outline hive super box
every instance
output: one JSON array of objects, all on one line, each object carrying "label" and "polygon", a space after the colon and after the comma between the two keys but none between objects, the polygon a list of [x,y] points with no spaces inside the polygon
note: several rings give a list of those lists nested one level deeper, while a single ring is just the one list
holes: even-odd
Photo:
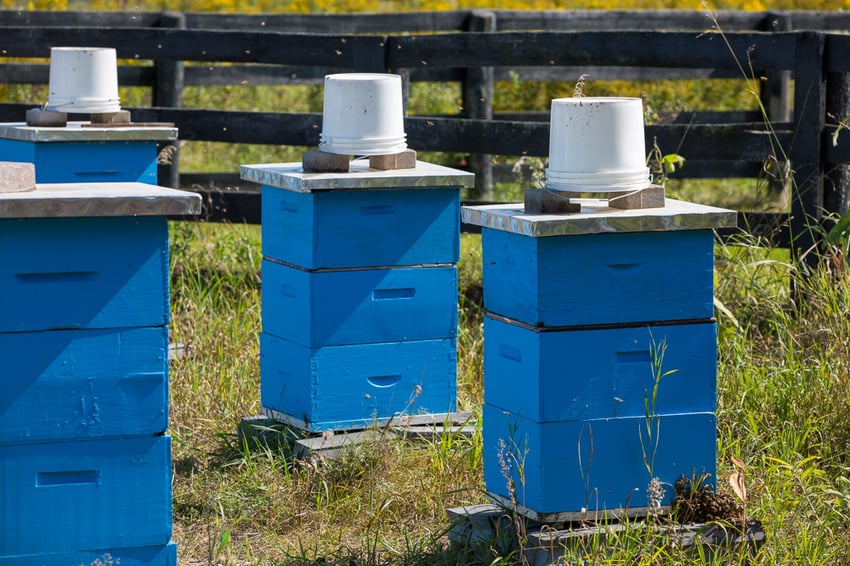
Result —
[{"label": "hive super box", "polygon": [[304,173],[300,163],[242,166],[242,178],[262,184],[263,294],[260,360],[262,405],[267,415],[309,431],[361,428],[403,413],[445,413],[455,410],[456,394],[457,275],[459,248],[460,188],[472,186],[472,174],[421,162],[411,169],[384,171],[368,169],[368,162],[355,160],[348,173]]},{"label": "hive super box", "polygon": [[653,363],[658,359],[662,376],[655,395],[654,408],[659,415],[695,412],[714,412],[716,408],[716,327],[712,322],[593,329],[583,328],[554,331],[527,327],[487,316],[484,321],[485,403],[539,422],[644,416],[646,408],[647,395],[653,395],[657,373]]},{"label": "hive super box", "polygon": [[56,553],[97,549],[116,549],[167,545],[171,535],[171,492],[170,439],[167,435],[118,439],[7,446],[0,447],[0,470],[3,520],[0,524],[0,547],[3,556]]},{"label": "hive super box", "polygon": [[[0,238],[7,244],[3,249],[4,260],[0,266],[0,281],[5,293],[0,299],[4,314],[0,322],[0,332],[140,326],[162,326],[167,322],[168,310],[166,289],[168,273],[167,224],[162,216],[108,216],[64,217],[61,199],[44,202],[44,214],[57,214],[53,217],[18,218],[7,216],[16,212],[4,201],[0,201]],[[35,193],[44,194],[50,185],[42,185]],[[134,184],[109,184],[114,189]]]},{"label": "hive super box", "polygon": [[[464,221],[482,226],[485,320],[483,441],[485,488],[494,499],[508,502],[511,496],[503,463],[515,462],[508,474],[515,483],[518,508],[534,519],[589,520],[602,514],[635,513],[655,503],[669,505],[672,485],[679,476],[698,477],[707,474],[713,483],[716,464],[716,328],[713,318],[713,228],[735,224],[734,212],[670,200],[661,209],[613,210],[602,200],[581,198],[582,212],[565,214],[525,215],[520,204],[464,207]],[[646,490],[654,477],[667,487],[659,502],[651,501]]]},{"label": "hive super box", "polygon": [[176,141],[177,129],[173,127],[128,125],[120,127],[92,127],[88,122],[70,122],[64,127],[29,126],[25,123],[0,123],[0,161],[16,161],[33,163],[36,168],[36,182],[42,183],[87,182],[141,182],[155,185],[157,181],[157,160],[159,143]]},{"label": "hive super box", "polygon": [[0,194],[0,310],[0,354],[5,360],[0,422],[0,564],[91,563],[96,560],[135,565],[175,565],[177,548],[171,541],[171,440],[165,433],[168,420],[167,336],[168,310],[168,216],[199,213],[200,196],[137,182],[40,184],[32,191]]},{"label": "hive super box", "polygon": [[[683,474],[686,478],[697,478],[706,473],[714,475],[716,455],[716,423],[714,413],[663,414],[648,422],[644,416],[538,422],[485,404],[482,415],[484,424],[483,437],[484,481],[488,492],[504,503],[510,503],[507,481],[499,462],[516,460],[510,472],[516,486],[517,507],[523,512],[533,512],[532,517],[561,520],[595,520],[621,513],[640,513],[649,507],[648,488],[651,476],[670,483]],[[668,492],[661,503],[669,506],[671,484],[664,486]],[[519,481],[519,466],[522,461],[524,483]],[[653,429],[653,434],[647,433],[647,425]]]},{"label": "hive super box", "polygon": [[334,346],[359,343],[372,343],[450,338],[455,336],[457,329],[457,309],[450,309],[446,306],[457,300],[457,270],[453,265],[429,268],[409,267],[328,271],[314,272],[270,261],[262,262],[263,296],[263,328],[267,332],[299,345],[311,347]]}]

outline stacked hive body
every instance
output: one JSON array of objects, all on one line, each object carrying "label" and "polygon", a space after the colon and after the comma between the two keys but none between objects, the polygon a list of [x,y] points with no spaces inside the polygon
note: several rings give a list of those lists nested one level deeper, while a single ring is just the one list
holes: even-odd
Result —
[{"label": "stacked hive body", "polygon": [[265,414],[307,431],[362,428],[402,413],[446,413],[455,409],[456,387],[457,275],[460,188],[472,184],[472,174],[418,162],[415,169],[379,171],[355,160],[347,173],[303,173],[300,164],[242,166],[242,177],[262,184],[263,268],[261,358],[261,399]]},{"label": "stacked hive body", "polygon": [[198,195],[139,183],[96,183],[88,184],[39,184],[34,191],[0,194],[0,354],[4,361],[0,414],[0,565],[117,563],[135,565],[176,565],[176,547],[171,541],[171,443],[165,432],[168,424],[168,243],[166,215],[198,214],[200,206]]},{"label": "stacked hive body", "polygon": [[[482,226],[485,310],[484,395],[484,469],[487,491],[499,501],[515,498],[519,507],[532,517],[565,520],[594,518],[597,512],[612,514],[670,503],[670,487],[681,474],[689,478],[715,472],[716,332],[713,317],[713,228],[735,223],[734,212],[669,200],[664,208],[641,210],[613,210],[602,200],[584,200],[580,214],[524,216],[521,206],[507,205],[463,208],[464,220]],[[647,491],[651,478],[658,478],[668,490],[651,499]]]},{"label": "stacked hive body", "polygon": [[91,127],[90,123],[72,122],[65,127],[28,126],[24,123],[10,123],[0,124],[0,161],[32,162],[36,167],[37,183],[90,182],[115,182],[136,181],[151,184],[157,184],[157,169],[158,143],[177,140],[177,129],[173,127],[143,127],[130,125],[123,127]]}]

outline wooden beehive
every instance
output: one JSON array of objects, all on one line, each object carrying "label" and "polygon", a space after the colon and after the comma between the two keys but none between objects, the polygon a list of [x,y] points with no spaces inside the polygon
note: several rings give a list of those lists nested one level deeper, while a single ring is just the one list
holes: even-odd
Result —
[{"label": "wooden beehive", "polygon": [[0,412],[0,564],[91,563],[108,555],[111,560],[140,565],[175,566],[176,547],[171,541],[171,438],[165,434],[168,422],[168,216],[200,213],[200,196],[137,182],[118,183],[38,184],[34,191],[0,194],[0,307],[4,312],[0,326],[0,350],[5,362],[3,378],[6,393]]},{"label": "wooden beehive", "polygon": [[305,173],[300,163],[242,166],[242,177],[263,185],[263,333],[261,337],[261,400],[266,415],[308,431],[354,429],[389,420],[403,413],[448,413],[456,408],[457,263],[459,252],[460,188],[471,185],[472,174],[423,163],[404,170],[376,170],[354,161],[349,172]]},{"label": "wooden beehive", "polygon": [[653,477],[670,486],[680,475],[713,477],[716,467],[716,330],[713,318],[713,228],[735,224],[735,212],[668,200],[663,208],[626,210],[611,208],[606,200],[588,199],[574,212],[566,214],[529,214],[519,205],[464,207],[464,221],[482,226],[485,322],[483,439],[485,488],[493,499],[513,505],[534,520],[584,520],[606,514],[642,513],[650,506],[669,505],[673,490],[662,493],[659,501],[651,501],[647,490]]}]

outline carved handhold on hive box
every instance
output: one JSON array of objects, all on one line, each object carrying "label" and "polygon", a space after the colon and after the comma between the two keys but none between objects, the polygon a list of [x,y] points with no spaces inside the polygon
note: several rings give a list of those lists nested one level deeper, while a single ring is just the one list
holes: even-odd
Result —
[{"label": "carved handhold on hive box", "polygon": [[36,189],[35,180],[35,168],[32,163],[22,162],[0,162],[0,193],[24,192]]}]

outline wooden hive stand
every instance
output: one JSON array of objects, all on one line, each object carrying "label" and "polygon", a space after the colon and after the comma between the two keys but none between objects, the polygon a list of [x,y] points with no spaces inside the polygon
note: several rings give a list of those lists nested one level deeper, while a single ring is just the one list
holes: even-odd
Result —
[{"label": "wooden hive stand", "polygon": [[628,532],[633,536],[651,536],[687,551],[693,556],[710,555],[724,548],[728,549],[744,546],[746,555],[753,556],[766,541],[766,534],[760,521],[749,519],[743,527],[737,523],[712,522],[677,523],[669,517],[634,517],[627,519],[610,516],[572,522],[535,521],[518,515],[508,506],[487,503],[449,509],[445,512],[451,524],[447,537],[452,544],[476,548],[517,548],[517,525],[521,525],[524,531],[524,541],[521,550],[527,563],[533,566],[565,563],[572,554],[589,552],[613,553],[619,537]]}]

